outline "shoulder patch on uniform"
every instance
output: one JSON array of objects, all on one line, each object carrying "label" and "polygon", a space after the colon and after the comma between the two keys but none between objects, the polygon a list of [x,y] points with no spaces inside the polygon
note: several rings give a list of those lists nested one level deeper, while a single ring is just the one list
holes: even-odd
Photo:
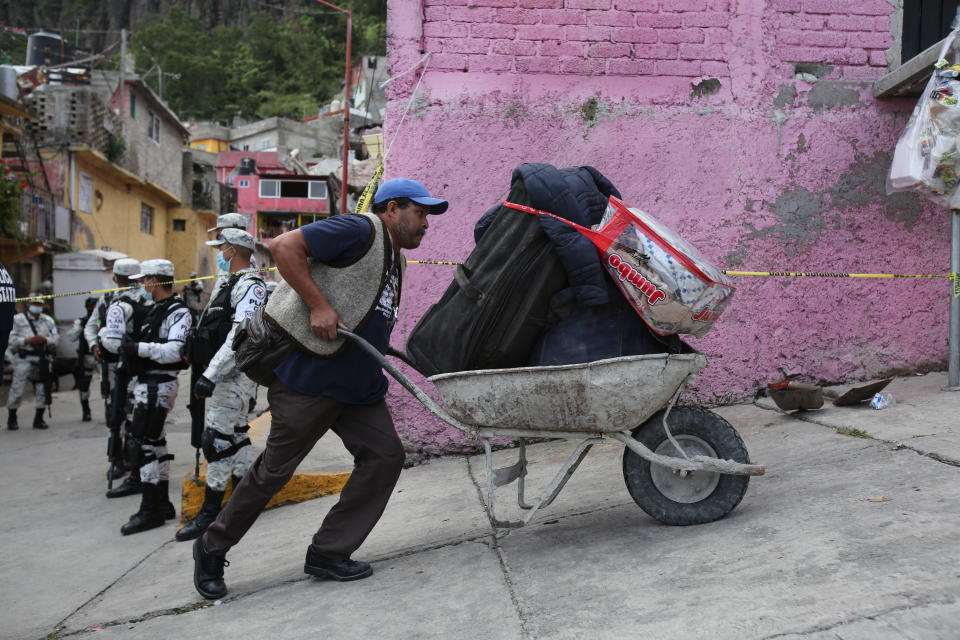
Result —
[{"label": "shoulder patch on uniform", "polygon": [[264,298],[266,295],[266,288],[260,285],[256,285],[251,289],[253,295],[257,298]]}]

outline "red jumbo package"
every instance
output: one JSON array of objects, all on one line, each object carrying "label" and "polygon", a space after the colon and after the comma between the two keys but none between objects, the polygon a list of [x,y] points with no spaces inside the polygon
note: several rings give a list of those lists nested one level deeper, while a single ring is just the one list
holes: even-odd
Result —
[{"label": "red jumbo package", "polygon": [[729,302],[735,290],[733,283],[724,273],[678,235],[649,214],[629,207],[616,198],[611,196],[602,222],[591,230],[549,213],[511,203],[504,203],[509,207],[531,213],[551,216],[575,228],[592,241],[599,251],[603,264],[633,308],[655,333],[662,335],[682,333],[700,337],[707,333]]}]

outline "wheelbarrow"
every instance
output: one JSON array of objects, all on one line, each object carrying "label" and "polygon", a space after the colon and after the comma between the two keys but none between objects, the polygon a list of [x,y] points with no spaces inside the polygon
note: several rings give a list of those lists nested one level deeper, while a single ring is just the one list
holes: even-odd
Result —
[{"label": "wheelbarrow", "polygon": [[[751,476],[764,474],[764,467],[752,464],[741,438],[732,425],[711,411],[698,407],[674,406],[683,389],[708,362],[703,354],[658,354],[620,357],[582,364],[469,371],[441,374],[427,378],[436,388],[446,408],[439,405],[369,343],[350,332],[338,328],[338,333],[357,344],[440,420],[480,441],[485,451],[486,499],[489,519],[496,528],[524,527],[540,509],[551,505],[593,445],[613,440],[625,445],[622,467],[627,489],[638,506],[655,519],[669,525],[704,524],[724,517],[741,502]],[[581,441],[540,495],[531,504],[526,501],[524,480],[527,473],[526,441],[530,439],[568,439]],[[496,488],[517,482],[518,506],[526,512],[520,520],[500,520],[495,513]],[[494,468],[491,442],[493,438],[518,439],[518,461],[508,467]],[[387,353],[413,366],[403,353],[390,349]]]}]

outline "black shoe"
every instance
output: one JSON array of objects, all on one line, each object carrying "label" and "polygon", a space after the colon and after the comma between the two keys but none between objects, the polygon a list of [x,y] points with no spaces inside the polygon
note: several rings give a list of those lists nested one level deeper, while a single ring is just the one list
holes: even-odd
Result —
[{"label": "black shoe", "polygon": [[311,544],[307,551],[304,569],[305,573],[318,577],[331,578],[338,581],[349,581],[362,579],[370,576],[373,572],[372,567],[367,563],[352,560],[348,558],[344,559],[333,559],[314,552]]},{"label": "black shoe", "polygon": [[131,495],[140,494],[142,485],[138,471],[133,470],[120,486],[106,492],[106,498],[117,498]]},{"label": "black shoe", "polygon": [[157,486],[149,483],[142,483],[142,492],[141,505],[139,511],[131,517],[129,521],[121,527],[121,535],[128,535],[163,526],[165,522],[162,511],[158,506],[158,491]]},{"label": "black shoe", "polygon": [[217,491],[210,489],[208,485],[205,489],[205,494],[203,506],[197,516],[180,530],[176,532],[175,537],[176,541],[187,541],[200,537],[215,520],[220,511],[220,506],[224,495],[224,491]]},{"label": "black shoe", "polygon": [[47,429],[48,425],[43,421],[43,416],[45,409],[37,409],[36,412],[34,421],[32,425],[34,429]]},{"label": "black shoe", "polygon": [[17,417],[17,409],[8,410],[8,430],[18,430],[19,428]]},{"label": "black shoe", "polygon": [[193,547],[193,555],[195,563],[194,572],[194,584],[196,589],[205,599],[212,600],[221,598],[227,594],[227,589],[223,577],[223,568],[230,565],[224,556],[220,556],[208,553],[203,546],[203,540],[202,536],[195,540]]},{"label": "black shoe", "polygon": [[92,416],[89,404],[87,401],[81,401],[82,409],[82,422],[88,422],[92,421]]}]

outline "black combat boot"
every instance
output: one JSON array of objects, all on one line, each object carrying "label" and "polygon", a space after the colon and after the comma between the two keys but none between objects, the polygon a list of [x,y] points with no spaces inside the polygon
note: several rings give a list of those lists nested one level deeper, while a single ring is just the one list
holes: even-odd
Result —
[{"label": "black combat boot", "polygon": [[9,430],[18,430],[19,428],[17,417],[17,409],[9,409],[8,412],[8,424],[7,426]]},{"label": "black combat boot", "polygon": [[175,507],[169,499],[169,480],[161,480],[158,484],[158,504],[165,521],[176,517],[176,512]]},{"label": "black combat boot", "polygon": [[43,421],[43,415],[46,409],[40,409],[36,409],[35,418],[32,426],[35,429],[47,429],[48,425]]},{"label": "black combat boot", "polygon": [[131,517],[129,521],[121,527],[121,535],[128,535],[148,530],[162,526],[165,522],[162,512],[158,504],[158,485],[143,482],[142,487],[142,497],[139,511]]},{"label": "black combat boot", "polygon": [[82,422],[88,422],[92,421],[92,416],[90,408],[89,401],[85,400],[81,400],[82,412]]},{"label": "black combat boot", "polygon": [[225,556],[208,553],[204,548],[202,536],[195,540],[193,547],[193,555],[195,563],[194,576],[195,589],[206,599],[213,600],[221,598],[228,593],[223,578],[223,568],[230,565]]},{"label": "black combat boot", "polygon": [[216,491],[207,486],[205,490],[204,502],[200,511],[195,518],[186,525],[175,534],[176,541],[186,541],[194,539],[202,535],[209,526],[213,523],[220,511],[221,507],[221,503],[225,493],[224,491]]},{"label": "black combat boot", "polygon": [[106,492],[106,498],[118,498],[141,493],[141,487],[142,485],[138,469],[133,469],[121,485]]}]

